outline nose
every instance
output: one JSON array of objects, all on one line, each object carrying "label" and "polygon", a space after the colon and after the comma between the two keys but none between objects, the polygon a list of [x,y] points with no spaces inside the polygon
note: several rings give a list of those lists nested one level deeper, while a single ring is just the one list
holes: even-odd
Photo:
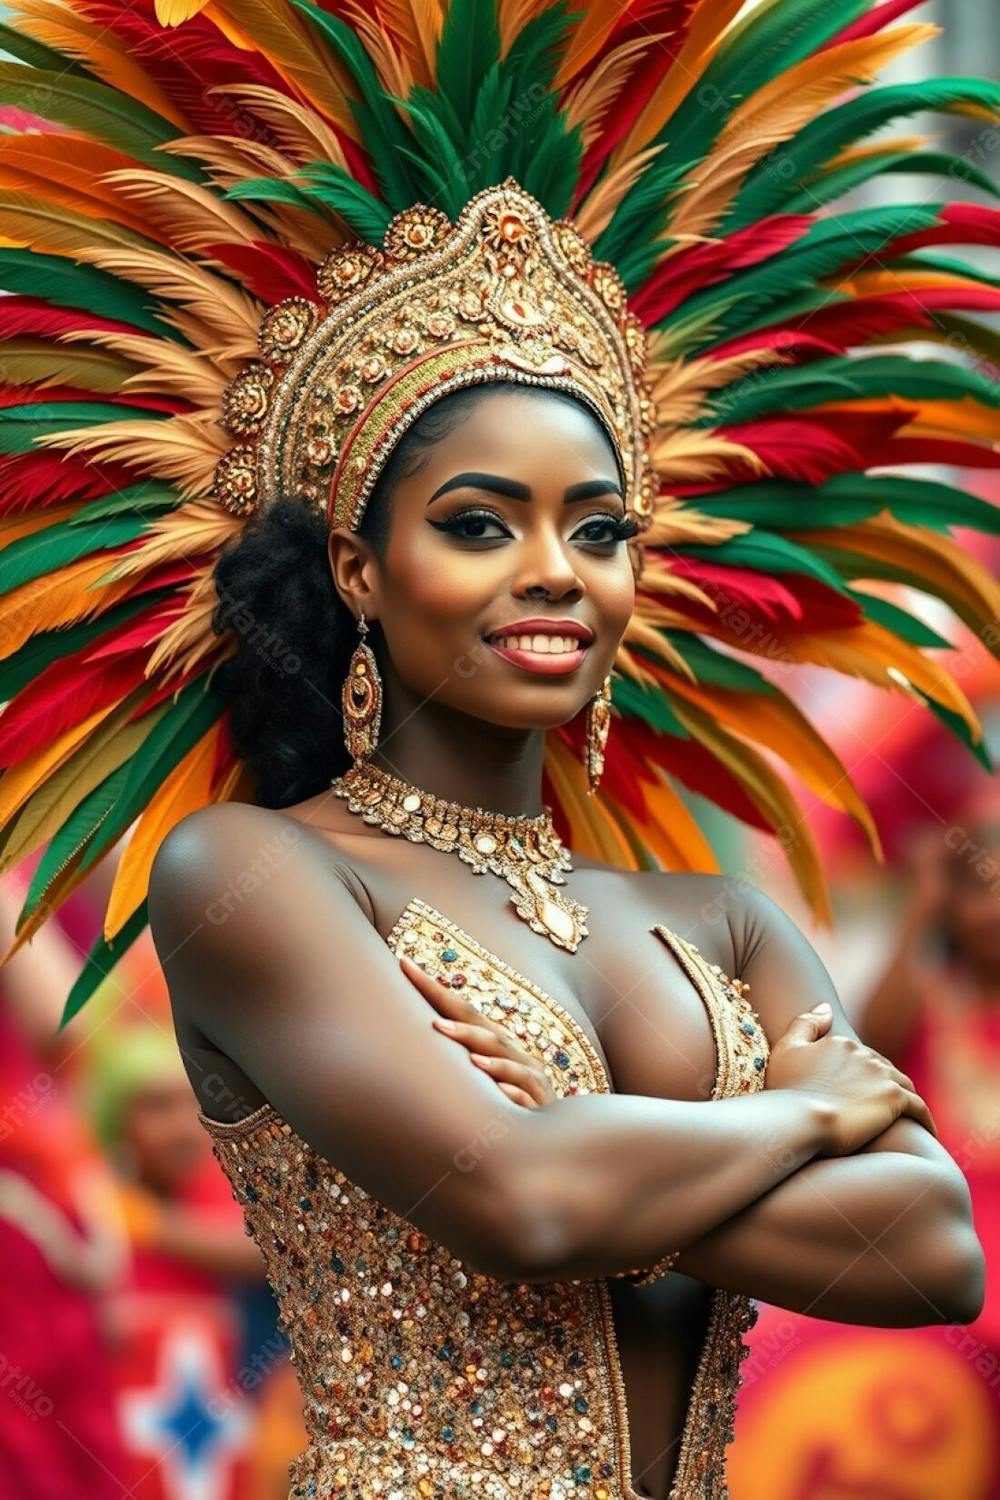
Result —
[{"label": "nose", "polygon": [[512,592],[516,598],[557,600],[578,599],[585,593],[585,586],[575,568],[573,559],[559,538],[546,539],[541,538],[525,549],[518,572],[512,584]]}]

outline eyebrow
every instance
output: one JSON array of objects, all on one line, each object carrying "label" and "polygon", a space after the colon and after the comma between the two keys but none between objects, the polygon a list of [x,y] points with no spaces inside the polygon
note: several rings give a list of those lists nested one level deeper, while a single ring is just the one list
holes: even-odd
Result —
[{"label": "eyebrow", "polygon": [[[454,476],[439,487],[428,501],[428,505],[445,493],[457,488],[472,487],[496,493],[511,499],[528,501],[532,497],[529,485],[505,477],[478,472],[464,472]],[[624,499],[622,490],[617,480],[605,477],[583,481],[568,487],[564,494],[564,503],[588,499],[611,492]]]}]

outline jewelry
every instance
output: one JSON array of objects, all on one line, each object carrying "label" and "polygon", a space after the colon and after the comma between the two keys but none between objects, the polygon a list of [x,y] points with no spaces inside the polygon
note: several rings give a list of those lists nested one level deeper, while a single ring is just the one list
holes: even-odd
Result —
[{"label": "jewelry", "polygon": [[389,833],[457,855],[477,874],[490,873],[503,877],[514,893],[511,899],[517,915],[539,934],[572,953],[587,934],[588,909],[557,888],[566,884],[563,872],[572,871],[569,852],[554,829],[549,808],[535,817],[506,815],[447,801],[421,790],[366,761],[358,760],[345,774],[332,779],[333,793],[347,800],[348,809]]},{"label": "jewelry", "polygon": [[670,1252],[652,1266],[648,1268],[641,1267],[630,1270],[611,1273],[611,1279],[628,1278],[633,1285],[645,1285],[650,1284],[668,1272],[680,1254],[680,1249]]},{"label": "jewelry", "polygon": [[611,675],[605,678],[600,690],[589,702],[587,712],[586,749],[586,762],[588,781],[588,794],[593,795],[596,791],[604,770],[606,746],[610,728]]},{"label": "jewelry", "polygon": [[381,720],[382,700],[382,684],[374,654],[365,639],[368,629],[362,610],[357,624],[361,638],[351,658],[341,692],[345,743],[353,760],[357,761],[370,754],[377,744]]}]

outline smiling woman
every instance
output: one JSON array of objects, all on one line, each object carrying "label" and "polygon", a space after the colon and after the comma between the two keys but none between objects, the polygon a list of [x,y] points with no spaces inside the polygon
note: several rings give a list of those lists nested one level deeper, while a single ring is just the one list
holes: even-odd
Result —
[{"label": "smiling woman", "polygon": [[[753,1296],[850,1320],[902,1324],[975,1318],[984,1274],[965,1186],[910,1078],[855,1037],[815,951],[759,890],[723,881],[674,777],[757,828],[796,832],[783,844],[815,914],[829,915],[820,856],[775,760],[876,834],[844,766],[753,656],[830,665],[933,702],[970,743],[979,725],[935,656],[942,640],[863,583],[887,578],[930,589],[975,627],[1000,615],[997,585],[946,535],[946,522],[996,529],[987,503],[908,473],[914,462],[994,464],[998,392],[984,369],[883,351],[927,330],[921,297],[979,353],[994,346],[967,312],[995,306],[998,292],[970,267],[921,259],[922,245],[999,238],[996,211],[959,203],[827,214],[827,203],[888,163],[851,143],[908,108],[995,112],[1000,91],[970,78],[865,94],[863,82],[925,27],[881,31],[899,6],[639,0],[570,8],[543,0],[400,0],[373,8],[268,0],[182,4],[120,6],[66,0],[67,28],[25,9],[0,77],[49,128],[0,142],[0,319],[8,390],[2,408],[5,683],[0,735],[3,859],[24,858],[47,840],[15,942],[21,943],[139,817],[118,869],[103,935],[66,1006],[72,1014],[149,917],[170,990],[178,1041],[208,1131],[263,1255],[295,1348],[310,1447],[292,1464],[293,1499],[719,1500]],[[443,1011],[500,1049],[486,1069],[436,1023]]]}]

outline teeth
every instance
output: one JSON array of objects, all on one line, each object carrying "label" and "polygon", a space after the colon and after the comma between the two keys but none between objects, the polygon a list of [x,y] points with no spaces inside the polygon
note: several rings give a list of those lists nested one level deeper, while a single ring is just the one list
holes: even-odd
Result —
[{"label": "teeth", "polygon": [[582,648],[583,644],[574,637],[544,634],[526,635],[508,635],[490,637],[494,642],[506,649],[513,649],[533,652],[539,654],[556,654],[572,652]]}]

